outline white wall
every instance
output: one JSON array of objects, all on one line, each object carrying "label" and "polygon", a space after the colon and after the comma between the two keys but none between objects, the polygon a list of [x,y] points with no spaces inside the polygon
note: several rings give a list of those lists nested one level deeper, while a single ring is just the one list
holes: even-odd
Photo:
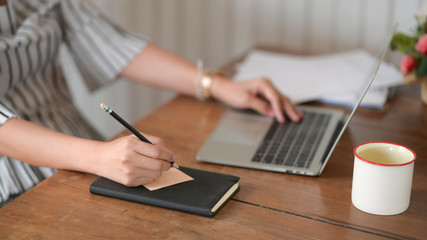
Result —
[{"label": "white wall", "polygon": [[[415,27],[415,15],[423,5],[427,5],[427,0],[257,0],[100,0],[92,1],[110,18],[123,27],[147,37],[153,42],[194,62],[199,58],[203,59],[206,66],[219,67],[242,54],[253,46],[266,45],[316,53],[324,53],[352,49],[362,47],[373,53],[377,51],[382,41],[395,22],[399,23],[398,31],[408,32]],[[172,97],[173,93],[120,81],[77,103],[82,108],[95,107],[85,112],[99,129],[111,129],[106,138],[122,129],[116,122],[106,121],[103,115],[93,116],[94,109],[98,107],[100,101],[106,102],[131,122],[149,112]],[[399,59],[399,54],[389,54],[386,60],[397,63]],[[82,99],[83,90],[76,89],[74,94]]]}]

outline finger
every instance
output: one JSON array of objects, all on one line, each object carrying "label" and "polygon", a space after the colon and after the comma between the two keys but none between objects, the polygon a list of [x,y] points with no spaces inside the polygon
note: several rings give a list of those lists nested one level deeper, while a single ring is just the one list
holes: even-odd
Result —
[{"label": "finger", "polygon": [[278,121],[282,123],[285,122],[284,112],[293,122],[299,121],[302,117],[302,114],[290,100],[279,92],[276,89],[271,82],[267,79],[264,84],[264,94],[270,103],[274,112],[274,115]]},{"label": "finger", "polygon": [[148,184],[153,182],[158,178],[149,178],[145,177],[142,177],[135,179],[135,185],[133,186],[138,186]]},{"label": "finger", "polygon": [[[272,106],[272,110],[273,108],[274,115],[278,121],[282,123],[285,122],[285,119],[282,106],[282,101],[280,101],[280,96],[276,95],[275,96],[273,92],[273,95],[269,97],[270,103]],[[279,94],[278,92],[277,94]]]},{"label": "finger", "polygon": [[164,171],[168,170],[172,166],[171,165],[170,161],[166,161],[166,160],[152,158],[140,153],[135,152],[135,156],[131,156],[134,160],[132,164],[130,164],[131,166],[136,167],[142,169],[152,170],[159,171]]},{"label": "finger", "polygon": [[125,175],[122,182],[121,183],[127,186],[139,186],[145,184],[150,183],[154,181],[162,175],[162,171],[152,171],[141,169],[140,171],[136,171],[132,176],[128,175]]},{"label": "finger", "polygon": [[268,101],[266,101],[266,100],[256,96],[251,96],[247,104],[248,104],[248,108],[250,108],[254,110],[263,115],[274,117],[274,113]]},{"label": "finger", "polygon": [[145,169],[164,171],[170,169],[170,162],[174,161],[175,157],[173,153],[169,150],[161,146],[157,146],[149,143],[143,142],[136,138],[133,136],[127,139],[130,141],[125,141],[125,150],[121,153],[122,157],[119,158],[121,166],[125,169],[129,167],[136,167]]},{"label": "finger", "polygon": [[153,159],[163,160],[169,162],[173,161],[175,158],[174,154],[168,149],[165,147],[159,145],[146,143],[145,142],[141,142],[135,146],[135,152]]},{"label": "finger", "polygon": [[123,184],[129,187],[135,187],[150,183],[154,181],[155,179],[145,177],[142,177],[138,178],[128,184]]},{"label": "finger", "polygon": [[114,181],[118,182],[127,186],[137,186],[149,182],[153,181],[160,176],[161,176],[162,172],[161,170],[152,170],[129,165],[119,167],[107,172],[101,175]]},{"label": "finger", "polygon": [[[172,161],[173,163],[175,160],[175,155],[168,149],[165,146],[163,139],[159,138],[160,137],[153,136],[146,134],[146,136],[150,141],[153,145],[159,146],[163,148],[163,149],[171,154],[172,154],[172,159],[168,159],[170,158],[168,156],[167,159],[163,159],[161,160],[165,160],[170,166]],[[170,167],[165,168],[165,167],[163,167],[163,171],[170,169],[168,168]],[[162,165],[164,166],[164,164]]]},{"label": "finger", "polygon": [[149,135],[144,133],[144,136],[154,145],[161,146],[165,146],[164,143],[163,139],[155,136]]},{"label": "finger", "polygon": [[279,122],[285,122],[285,118],[283,113],[282,102],[281,100],[282,96],[279,92],[275,90],[274,86],[269,81],[265,81],[261,87],[260,86],[261,92],[261,93],[266,99],[271,107],[273,114]]},{"label": "finger", "polygon": [[276,91],[272,91],[274,92],[268,92],[267,91],[266,96],[269,100],[273,110],[274,111],[274,115],[278,121],[282,123],[286,121],[284,115],[285,114],[294,122],[300,121],[303,115],[289,99],[278,92]]},{"label": "finger", "polygon": [[287,115],[293,122],[297,122],[301,120],[303,116],[302,111],[301,113],[298,109],[288,98],[284,97],[282,98],[283,106],[283,107]]}]

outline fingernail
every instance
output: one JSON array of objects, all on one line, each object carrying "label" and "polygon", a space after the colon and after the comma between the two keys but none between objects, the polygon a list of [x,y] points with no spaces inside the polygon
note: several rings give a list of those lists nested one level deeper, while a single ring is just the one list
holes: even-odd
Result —
[{"label": "fingernail", "polygon": [[171,165],[174,167],[178,169],[179,169],[179,167],[175,162]]},{"label": "fingernail", "polygon": [[179,167],[173,160],[171,163],[170,161],[171,167],[175,167],[175,168],[179,169]]}]

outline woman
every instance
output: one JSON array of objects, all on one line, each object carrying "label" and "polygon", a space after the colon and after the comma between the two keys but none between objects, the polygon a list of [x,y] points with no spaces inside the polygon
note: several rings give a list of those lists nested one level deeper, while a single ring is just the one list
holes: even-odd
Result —
[{"label": "woman", "polygon": [[32,1],[18,0],[2,0],[0,9],[0,203],[4,203],[25,191],[54,173],[55,169],[66,169],[97,174],[129,186],[135,186],[150,182],[170,167],[170,162],[175,160],[174,154],[164,146],[161,139],[151,136],[147,136],[153,145],[144,143],[132,135],[109,142],[102,141],[97,133],[86,123],[73,104],[58,62],[58,49],[60,44],[64,42],[68,45],[84,77],[89,88],[93,90],[120,77],[173,90],[183,94],[205,98],[211,97],[232,107],[253,109],[262,114],[276,117],[279,121],[284,122],[284,112],[294,121],[298,121],[302,115],[287,98],[281,95],[267,79],[259,78],[243,82],[234,82],[222,76],[206,74],[201,75],[194,65],[177,56],[125,32],[108,22],[93,8],[82,2],[73,0],[36,0]]}]

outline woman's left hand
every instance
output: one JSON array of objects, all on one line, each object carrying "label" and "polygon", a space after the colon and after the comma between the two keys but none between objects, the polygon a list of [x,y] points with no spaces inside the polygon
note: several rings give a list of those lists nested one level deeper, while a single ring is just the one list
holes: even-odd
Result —
[{"label": "woman's left hand", "polygon": [[274,117],[280,122],[285,122],[285,114],[294,122],[300,121],[303,115],[288,98],[282,95],[267,78],[258,78],[240,82],[233,81],[220,77],[216,77],[213,82],[211,88],[211,95],[216,99],[232,107],[243,109],[247,108],[252,109],[264,115]]}]

